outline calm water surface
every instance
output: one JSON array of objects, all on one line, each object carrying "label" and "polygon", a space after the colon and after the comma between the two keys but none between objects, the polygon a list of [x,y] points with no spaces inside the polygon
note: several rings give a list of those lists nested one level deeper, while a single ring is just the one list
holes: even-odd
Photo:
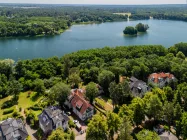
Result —
[{"label": "calm water surface", "polygon": [[[106,46],[111,46],[111,47],[128,45],[155,44],[160,44],[166,47],[169,47],[177,43],[182,42],[187,42],[187,22],[178,21],[156,20],[146,20],[142,21],[117,22],[97,24],[81,25],[76,25],[72,26],[69,30],[60,35],[50,37],[28,38],[1,39],[0,40],[0,59],[6,58],[10,58],[16,60],[21,59],[44,58],[55,56],[62,56],[67,53],[73,52],[79,50],[93,48],[100,48]],[[146,34],[143,34],[136,37],[132,37],[124,36],[122,32],[126,26],[134,26],[140,22],[150,25],[150,28]]]}]

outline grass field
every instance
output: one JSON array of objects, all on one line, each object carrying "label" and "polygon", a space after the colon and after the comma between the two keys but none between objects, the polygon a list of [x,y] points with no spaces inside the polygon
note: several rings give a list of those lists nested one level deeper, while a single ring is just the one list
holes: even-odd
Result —
[{"label": "grass field", "polygon": [[100,101],[100,105],[101,103],[103,107],[104,105],[104,110],[107,111],[113,111],[113,107],[111,103],[111,99],[110,99],[106,97],[101,97],[103,98],[96,98],[99,103]]},{"label": "grass field", "polygon": [[[7,109],[13,109],[11,108],[13,108],[19,112],[19,108],[25,109],[34,105],[38,103],[39,103],[39,101],[43,98],[41,97],[37,97],[35,92],[31,92],[30,97],[28,97],[28,92],[24,92],[20,93],[19,97],[18,104],[13,106],[14,107],[8,108]],[[3,118],[8,117],[12,115],[12,113],[5,115],[3,115],[3,111],[6,110],[6,109],[1,109],[1,108],[0,109],[0,121]],[[5,102],[11,99],[11,96],[9,96],[3,99],[0,99],[0,107],[1,107],[1,105]],[[35,114],[38,115],[42,112],[40,111],[34,111]]]}]

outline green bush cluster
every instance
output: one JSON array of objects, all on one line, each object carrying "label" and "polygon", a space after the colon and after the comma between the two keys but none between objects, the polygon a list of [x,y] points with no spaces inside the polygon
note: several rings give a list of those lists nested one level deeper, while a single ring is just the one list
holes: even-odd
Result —
[{"label": "green bush cluster", "polygon": [[69,119],[68,124],[70,128],[75,128],[76,126],[72,120],[70,120]]},{"label": "green bush cluster", "polygon": [[3,111],[3,115],[9,114],[15,111],[13,110],[15,109],[8,109]]}]

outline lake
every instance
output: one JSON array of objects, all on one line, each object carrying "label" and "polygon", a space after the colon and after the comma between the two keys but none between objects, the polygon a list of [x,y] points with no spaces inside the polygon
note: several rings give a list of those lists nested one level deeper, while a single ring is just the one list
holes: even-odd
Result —
[{"label": "lake", "polygon": [[[0,59],[9,58],[16,60],[21,59],[44,58],[52,57],[53,56],[57,56],[61,57],[65,54],[84,49],[97,48],[108,46],[114,47],[117,46],[138,45],[159,44],[168,47],[180,42],[187,42],[187,22],[180,21],[160,20],[154,20],[150,19],[150,20],[137,21],[115,22],[111,22],[99,24],[78,25],[74,25],[68,30],[62,34],[54,36],[46,37],[21,38],[8,38],[0,39]],[[123,31],[126,26],[134,26],[140,22],[150,25],[150,28],[146,34],[142,34],[135,37],[124,36]]]}]

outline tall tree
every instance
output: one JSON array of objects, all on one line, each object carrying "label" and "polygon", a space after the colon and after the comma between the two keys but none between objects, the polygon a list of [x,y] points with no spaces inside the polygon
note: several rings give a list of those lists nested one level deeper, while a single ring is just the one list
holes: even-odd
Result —
[{"label": "tall tree", "polygon": [[93,101],[96,96],[99,92],[96,84],[92,82],[90,82],[86,87],[86,96],[90,101],[90,103],[93,103]]},{"label": "tall tree", "polygon": [[54,104],[56,100],[60,105],[63,105],[68,96],[69,96],[70,92],[70,88],[69,86],[65,84],[60,82],[61,83],[58,83],[52,87],[50,91],[48,97],[49,95],[48,99],[49,97],[49,102],[52,104]]},{"label": "tall tree", "polygon": [[133,121],[135,122],[136,126],[140,125],[145,118],[144,105],[143,100],[140,98],[138,97],[133,99],[131,104],[130,105],[131,110],[132,108],[133,114]]},{"label": "tall tree", "polygon": [[114,134],[118,132],[121,122],[121,121],[118,115],[114,113],[110,112],[107,114],[107,121],[109,134],[109,138],[112,139],[114,138]]},{"label": "tall tree", "polygon": [[173,118],[174,108],[173,103],[167,102],[165,102],[163,108],[163,113],[166,121],[167,121],[169,127],[170,129],[170,125]]},{"label": "tall tree", "polygon": [[44,81],[40,79],[37,79],[33,82],[34,90],[35,91],[39,94],[43,94],[44,93],[46,89],[44,85]]},{"label": "tall tree", "polygon": [[105,117],[100,115],[94,115],[92,119],[88,125],[88,127],[86,135],[86,139],[89,140],[107,140],[108,133],[107,129],[108,130],[107,122]]},{"label": "tall tree", "polygon": [[17,102],[18,98],[18,94],[21,92],[22,88],[22,83],[21,85],[18,81],[14,80],[11,80],[13,81],[10,81],[8,86],[9,88],[7,90],[7,95],[14,95],[14,98]]},{"label": "tall tree", "polygon": [[120,128],[120,133],[118,139],[121,140],[133,140],[133,137],[131,135],[132,131],[132,127],[130,122],[127,117],[124,117],[122,120],[122,122]]},{"label": "tall tree", "polygon": [[99,83],[103,88],[104,91],[106,95],[110,95],[108,93],[108,89],[110,84],[114,79],[115,76],[114,75],[111,71],[104,70],[99,74],[98,79]]},{"label": "tall tree", "polygon": [[78,88],[79,86],[80,81],[81,83],[81,79],[80,76],[76,73],[72,73],[74,74],[69,75],[69,79],[68,79],[71,84],[73,88]]},{"label": "tall tree", "polygon": [[146,111],[150,118],[151,117],[152,117],[156,120],[161,118],[163,113],[162,108],[163,110],[163,106],[161,105],[163,105],[161,101],[160,100],[157,95],[153,95],[153,97],[152,95],[150,99],[147,103],[147,110]]},{"label": "tall tree", "polygon": [[64,137],[64,133],[62,129],[61,128],[57,128],[59,129],[54,130],[50,136],[49,136],[47,140],[65,140]]},{"label": "tall tree", "polygon": [[182,131],[183,139],[187,139],[187,112],[185,112],[182,114],[182,118],[181,121],[182,119],[181,124]]}]

